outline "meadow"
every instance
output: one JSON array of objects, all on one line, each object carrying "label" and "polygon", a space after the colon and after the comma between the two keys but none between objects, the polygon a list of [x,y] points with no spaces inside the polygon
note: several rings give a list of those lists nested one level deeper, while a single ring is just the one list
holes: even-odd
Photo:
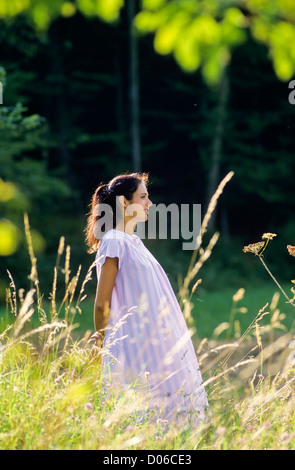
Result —
[{"label": "meadow", "polygon": [[[196,427],[184,426],[147,413],[141,394],[134,386],[125,391],[105,387],[100,377],[101,349],[94,348],[93,329],[93,299],[86,294],[87,284],[95,278],[94,265],[90,267],[84,279],[80,279],[80,271],[73,275],[70,268],[70,250],[61,239],[53,272],[50,300],[44,298],[39,285],[37,260],[31,243],[29,222],[26,218],[26,233],[31,263],[31,290],[16,290],[11,272],[5,310],[1,312],[0,401],[0,450],[234,450],[295,449],[295,426],[294,363],[295,343],[293,339],[294,300],[284,298],[291,286],[280,286],[272,282],[256,288],[234,290],[229,287],[223,291],[207,292],[198,279],[199,270],[210,256],[218,237],[214,235],[207,245],[202,249],[203,236],[208,221],[205,217],[195,254],[179,293],[179,300],[188,325],[196,329],[193,338],[210,404],[210,418]],[[64,285],[64,297],[60,300],[56,295],[58,282]]]}]

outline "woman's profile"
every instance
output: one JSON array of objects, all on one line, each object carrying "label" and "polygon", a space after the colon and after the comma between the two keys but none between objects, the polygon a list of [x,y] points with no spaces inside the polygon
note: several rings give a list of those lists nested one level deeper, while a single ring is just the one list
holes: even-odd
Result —
[{"label": "woman's profile", "polygon": [[151,398],[151,408],[157,405],[162,411],[162,416],[168,418],[189,416],[197,422],[205,419],[208,403],[194,347],[180,307],[165,271],[134,231],[138,223],[148,221],[149,207],[153,204],[149,198],[147,173],[119,174],[107,184],[101,184],[94,193],[86,230],[89,252],[96,252],[97,288],[94,309],[94,323],[99,342],[103,342],[103,349],[107,352],[103,356],[102,370],[107,378],[123,387],[134,384],[148,390]]}]

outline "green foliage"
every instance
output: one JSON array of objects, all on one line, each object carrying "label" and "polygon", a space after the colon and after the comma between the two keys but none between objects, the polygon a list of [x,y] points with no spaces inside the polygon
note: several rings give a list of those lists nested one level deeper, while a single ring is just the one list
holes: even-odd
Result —
[{"label": "green foliage", "polygon": [[253,16],[250,18],[250,29],[253,37],[258,41],[263,43],[268,47],[275,71],[280,80],[287,81],[295,74],[295,56],[294,49],[290,46],[294,43],[295,37],[295,18],[293,1],[287,0],[276,0],[272,2],[253,0],[248,0],[246,4]]},{"label": "green foliage", "polygon": [[26,13],[34,25],[37,31],[42,32],[47,31],[51,23],[60,17],[68,18],[74,15],[77,11],[88,17],[98,16],[105,21],[110,22],[114,22],[119,18],[120,10],[124,4],[124,0],[77,0],[74,2],[62,0],[52,0],[49,2],[46,0],[20,0],[16,1],[6,0],[2,0],[0,8],[0,17],[9,20],[22,13]]},{"label": "green foliage", "polygon": [[45,144],[44,139],[44,120],[37,114],[25,116],[27,109],[19,103],[11,107],[1,106],[0,111],[0,133],[1,145],[0,149],[1,175],[7,186],[9,181],[13,181],[15,192],[9,197],[9,201],[1,201],[5,203],[1,208],[3,214],[10,219],[15,220],[26,210],[32,209],[38,213],[37,205],[42,204],[42,211],[47,210],[62,197],[68,197],[70,193],[68,186],[58,178],[49,175],[45,159],[35,159],[30,157],[30,152],[39,149],[42,157],[42,148]]},{"label": "green foliage", "polygon": [[223,69],[230,59],[230,49],[246,41],[245,29],[246,25],[245,18],[239,9],[233,7],[229,8],[222,8],[220,2],[173,1],[158,3],[143,2],[143,11],[139,12],[135,19],[135,25],[138,31],[142,33],[155,32],[154,46],[156,51],[162,55],[173,54],[177,62],[185,72],[194,72],[200,68],[205,79],[208,84],[215,84],[219,82]]},{"label": "green foliage", "polygon": [[103,0],[94,0],[90,1],[86,0],[76,0],[77,8],[80,12],[86,16],[97,16],[104,20],[104,21],[111,22],[118,20],[120,14],[120,10],[124,4],[124,0],[111,0],[107,2]]},{"label": "green foliage", "polygon": [[1,218],[0,221],[0,235],[1,239],[0,248],[0,256],[8,256],[14,254],[17,249],[19,240],[19,234],[17,228],[10,220]]},{"label": "green foliage", "polygon": [[143,1],[142,3],[142,9],[135,18],[135,25],[141,33],[155,33],[154,47],[157,52],[164,55],[172,53],[183,70],[187,72],[193,72],[200,68],[207,84],[217,84],[220,80],[222,71],[231,59],[232,51],[246,41],[249,33],[256,41],[261,42],[269,49],[275,72],[280,80],[287,81],[295,74],[295,56],[293,48],[289,46],[295,42],[295,20],[293,2],[282,0],[277,0],[270,2],[263,2],[255,0],[245,0],[241,9],[240,2],[222,2],[218,0],[202,1],[188,0],[184,1],[174,0],[169,2],[165,1]]},{"label": "green foliage", "polygon": [[[269,50],[274,69],[279,79],[285,81],[289,80],[295,73],[295,54],[290,45],[294,43],[295,37],[295,30],[294,25],[295,19],[293,2],[289,0],[275,0],[271,2],[256,0],[244,0],[242,7],[238,1],[224,2],[217,0],[173,0],[169,1],[159,0],[142,0],[141,8],[135,19],[135,28],[141,33],[155,33],[154,46],[156,51],[161,55],[173,54],[177,62],[184,71],[190,73],[200,68],[207,84],[214,85],[220,81],[222,71],[229,62],[234,49],[246,41],[249,32],[255,40],[266,45]],[[120,11],[124,5],[124,0],[77,0],[73,2],[61,0],[54,0],[50,2],[43,0],[25,0],[14,2],[3,0],[1,3],[0,18],[10,19],[21,13],[25,12],[32,21],[38,31],[47,31],[51,23],[59,17],[71,17],[78,11],[86,17],[98,17],[107,22],[116,22],[120,16]]]}]

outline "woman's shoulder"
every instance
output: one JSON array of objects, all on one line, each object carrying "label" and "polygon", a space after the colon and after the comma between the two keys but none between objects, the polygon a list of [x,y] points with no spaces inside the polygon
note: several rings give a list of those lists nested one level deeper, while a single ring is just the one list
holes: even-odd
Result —
[{"label": "woman's shoulder", "polygon": [[109,246],[114,246],[121,247],[121,249],[128,247],[126,246],[131,246],[133,245],[133,241],[132,236],[129,235],[124,232],[120,231],[116,229],[111,229],[103,235],[100,242],[99,249],[105,248]]},{"label": "woman's shoulder", "polygon": [[125,249],[125,245],[120,234],[116,233],[116,230],[110,230],[104,234],[101,239],[96,255],[96,260],[99,260],[98,266],[102,266],[104,262],[106,257],[114,258],[115,257],[119,258],[119,269],[121,265],[121,261],[124,257]]},{"label": "woman's shoulder", "polygon": [[111,229],[104,234],[101,240],[99,247],[99,251],[105,250],[110,247],[116,247],[121,250],[121,254],[126,251],[131,252],[136,252],[143,249],[143,245],[140,239],[137,235],[130,235],[125,232],[115,229]]}]

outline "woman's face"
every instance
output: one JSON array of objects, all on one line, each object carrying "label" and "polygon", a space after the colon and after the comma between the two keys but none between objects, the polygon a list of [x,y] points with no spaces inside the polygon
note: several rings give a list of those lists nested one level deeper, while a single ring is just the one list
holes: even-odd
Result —
[{"label": "woman's face", "polygon": [[125,210],[125,215],[132,216],[139,221],[146,221],[148,217],[148,213],[149,207],[153,204],[149,198],[148,192],[146,186],[143,182],[140,182],[137,189],[133,194],[133,198],[131,201],[127,201],[126,212]]}]

